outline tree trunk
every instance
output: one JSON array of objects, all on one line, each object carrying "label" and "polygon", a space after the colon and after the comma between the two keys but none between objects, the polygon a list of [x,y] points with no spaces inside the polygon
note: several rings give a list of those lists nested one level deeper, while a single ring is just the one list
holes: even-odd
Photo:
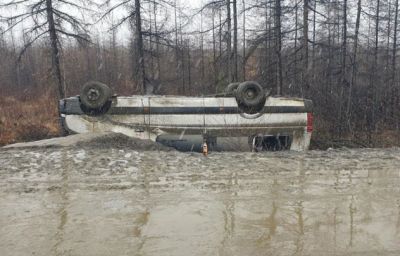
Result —
[{"label": "tree trunk", "polygon": [[[297,79],[298,61],[297,51],[298,43],[298,8],[298,4],[296,4],[295,9],[295,31],[294,48],[294,73],[293,78],[294,76],[293,83],[296,84],[297,84]],[[293,89],[296,90],[296,88]],[[301,93],[301,88],[300,91]]]},{"label": "tree trunk", "polygon": [[156,72],[157,70],[157,75],[155,76],[157,80],[161,81],[162,77],[161,76],[161,67],[160,58],[161,60],[160,51],[160,45],[158,33],[157,20],[157,8],[155,0],[153,0],[153,5],[154,23],[154,32],[156,36],[156,55],[157,61],[156,66],[157,64]]},{"label": "tree trunk", "polygon": [[[222,36],[222,11],[220,8],[219,13],[219,58],[221,58],[222,54],[222,41],[223,43]],[[221,63],[221,61],[218,62]]]},{"label": "tree trunk", "polygon": [[112,59],[111,64],[112,66],[110,67],[111,71],[111,75],[109,78],[109,84],[113,84],[117,83],[118,78],[117,74],[119,71],[119,67],[117,50],[116,41],[116,37],[117,31],[113,29],[112,34],[111,46],[112,54]]},{"label": "tree trunk", "polygon": [[206,91],[205,80],[205,74],[204,49],[204,44],[203,27],[203,12],[201,12],[201,19],[200,30],[201,35],[200,37],[201,45],[200,43],[201,61],[201,82],[203,89],[203,95],[207,93]]},{"label": "tree trunk", "polygon": [[395,118],[394,113],[397,111],[396,106],[396,97],[398,88],[397,87],[395,83],[396,70],[397,70],[396,66],[397,54],[397,39],[398,33],[397,35],[398,23],[399,4],[399,0],[396,0],[395,5],[395,17],[394,26],[393,30],[394,30],[393,42],[392,53],[391,74],[391,102],[390,106],[391,110],[391,118],[393,119]]},{"label": "tree trunk", "polygon": [[309,88],[308,81],[308,74],[309,58],[309,54],[308,43],[309,39],[308,35],[309,29],[309,24],[308,20],[309,14],[309,0],[304,0],[303,11],[303,60],[304,60],[302,76],[302,82],[303,92],[305,92],[305,95],[308,95],[308,86]]},{"label": "tree trunk", "polygon": [[152,4],[153,3],[149,2],[149,12],[148,10],[149,18],[149,43],[150,61],[150,65],[149,70],[150,68],[150,73],[148,76],[153,80],[155,79],[154,75],[155,75],[154,63],[153,44],[153,33],[152,28],[153,24],[152,15]]},{"label": "tree trunk", "polygon": [[[21,83],[20,80],[20,62],[18,62],[16,67],[13,73],[13,77],[15,80],[14,82],[17,86],[19,88]],[[10,32],[11,41],[12,45],[12,52],[14,56],[17,56],[16,44],[15,39],[14,33],[14,29],[11,29]],[[4,33],[2,33],[2,36],[4,36]]]},{"label": "tree trunk", "polygon": [[[327,81],[326,86],[324,92],[323,91],[325,98],[324,105],[328,106],[330,104],[329,95],[332,90],[332,58],[333,54],[332,45],[334,45],[334,34],[333,36],[331,17],[329,13],[328,20],[327,19],[328,25],[328,53],[326,75],[326,79]],[[330,117],[329,112],[328,110],[325,114],[329,117]]]},{"label": "tree trunk", "polygon": [[60,58],[58,46],[58,37],[56,31],[54,19],[53,9],[53,5],[52,0],[46,0],[46,5],[47,19],[50,38],[51,43],[52,57],[52,64],[55,77],[57,81],[57,86],[58,100],[65,98],[65,92],[62,81],[62,77],[60,63]]},{"label": "tree trunk", "polygon": [[233,0],[233,17],[234,29],[233,34],[234,32],[233,45],[233,81],[238,81],[238,28],[237,9],[237,0]]},{"label": "tree trunk", "polygon": [[347,65],[346,61],[347,53],[347,0],[344,0],[343,3],[343,34],[342,53],[342,81],[344,82],[346,79],[346,67]]},{"label": "tree trunk", "polygon": [[351,131],[351,111],[352,99],[353,89],[356,81],[357,75],[357,58],[358,48],[359,34],[361,15],[362,0],[358,0],[357,10],[357,14],[355,31],[354,44],[353,54],[352,61],[353,59],[352,71],[351,82],[349,88],[348,98],[347,103],[347,121],[349,130]]},{"label": "tree trunk", "polygon": [[231,13],[230,0],[226,0],[227,16],[226,23],[227,21],[227,34],[226,38],[227,50],[227,71],[228,81],[229,83],[233,82],[232,69],[232,58],[231,41]]},{"label": "tree trunk", "polygon": [[377,82],[377,69],[378,61],[379,39],[379,35],[380,13],[380,0],[377,0],[376,10],[375,23],[375,45],[373,53],[373,58],[372,69],[368,91],[368,97],[369,107],[367,115],[368,137],[369,143],[372,144],[372,134],[375,130],[376,126],[376,96],[375,85]]},{"label": "tree trunk", "polygon": [[343,35],[341,51],[342,51],[341,70],[340,92],[339,99],[339,126],[338,124],[339,132],[339,137],[342,134],[344,125],[343,114],[344,104],[344,94],[345,86],[347,82],[346,74],[347,68],[347,62],[346,64],[347,58],[347,0],[344,0],[343,5]]},{"label": "tree trunk", "polygon": [[261,72],[262,82],[267,85],[270,86],[270,82],[272,77],[274,77],[272,75],[268,76],[269,71],[270,67],[271,58],[270,51],[270,47],[271,41],[269,37],[271,30],[270,25],[271,27],[270,20],[270,12],[269,14],[270,8],[269,10],[267,5],[266,4],[265,11],[265,31],[264,47],[262,63],[259,68],[262,68]]},{"label": "tree trunk", "polygon": [[281,0],[276,0],[275,3],[275,32],[276,46],[275,44],[277,67],[276,65],[277,71],[277,82],[276,91],[277,95],[281,95],[282,93],[282,86],[283,82],[282,71],[282,43],[281,22]]},{"label": "tree trunk", "polygon": [[182,18],[180,14],[179,16],[179,25],[180,43],[180,48],[178,53],[180,53],[180,68],[179,70],[181,74],[181,78],[183,91],[183,95],[187,95],[189,93],[190,95],[190,89],[188,88],[186,88],[185,63],[185,52],[183,39],[182,26]]},{"label": "tree trunk", "polygon": [[146,94],[146,87],[145,68],[144,59],[143,38],[141,21],[141,13],[140,0],[135,0],[135,38],[136,42],[135,44],[137,53],[136,56],[136,66],[137,64],[136,72],[136,76],[140,90],[140,91],[142,95]]},{"label": "tree trunk", "polygon": [[[212,38],[213,56],[213,64],[212,62],[213,68],[213,79],[214,85],[216,88],[217,82],[217,71],[216,54],[216,44],[215,27],[215,10],[213,7],[212,14]],[[216,89],[215,87],[214,89]]]},{"label": "tree trunk", "polygon": [[385,69],[387,72],[389,78],[391,73],[390,70],[390,62],[391,58],[390,57],[391,49],[390,44],[391,32],[392,26],[391,28],[392,16],[392,6],[390,2],[388,2],[388,9],[387,28],[387,35],[386,58],[386,65]]},{"label": "tree trunk", "polygon": [[315,45],[316,39],[316,22],[317,4],[317,0],[314,0],[314,4],[313,9],[314,7],[313,18],[313,34],[312,51],[312,71],[314,74],[315,75]]},{"label": "tree trunk", "polygon": [[191,90],[191,86],[192,88],[191,83],[192,83],[191,78],[191,60],[190,45],[188,41],[187,46],[187,53],[188,57],[187,55],[188,61],[188,88],[190,92]]},{"label": "tree trunk", "polygon": [[242,48],[243,52],[242,71],[242,76],[244,82],[246,79],[246,9],[245,0],[242,0],[243,10],[243,50]]},{"label": "tree trunk", "polygon": [[[182,64],[180,63],[179,52],[178,33],[177,8],[177,0],[175,0],[174,12],[174,16],[175,34],[175,56],[176,66],[175,68],[176,80],[179,80],[180,71],[181,67]],[[186,85],[182,84],[182,93],[185,94],[185,86]]]}]

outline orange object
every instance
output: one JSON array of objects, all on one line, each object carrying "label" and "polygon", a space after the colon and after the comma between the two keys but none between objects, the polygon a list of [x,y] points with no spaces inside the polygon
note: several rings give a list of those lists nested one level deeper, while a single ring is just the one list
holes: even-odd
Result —
[{"label": "orange object", "polygon": [[202,149],[203,153],[204,156],[208,156],[208,146],[206,142],[204,142],[203,145]]}]

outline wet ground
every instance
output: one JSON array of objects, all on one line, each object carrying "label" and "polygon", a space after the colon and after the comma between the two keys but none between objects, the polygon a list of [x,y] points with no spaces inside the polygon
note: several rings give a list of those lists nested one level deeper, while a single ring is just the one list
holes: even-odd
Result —
[{"label": "wet ground", "polygon": [[0,255],[212,255],[400,255],[400,149],[376,150],[335,150],[323,152],[316,151],[305,153],[288,152],[259,154],[247,153],[215,153],[206,158],[198,154],[171,152],[139,152],[126,148],[68,147],[55,149],[22,149],[0,150]]}]

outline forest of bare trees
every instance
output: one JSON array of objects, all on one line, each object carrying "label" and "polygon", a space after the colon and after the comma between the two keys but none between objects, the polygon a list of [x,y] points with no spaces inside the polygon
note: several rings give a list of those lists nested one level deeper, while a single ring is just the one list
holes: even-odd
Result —
[{"label": "forest of bare trees", "polygon": [[[0,107],[17,113],[19,108],[13,108],[9,105],[49,101],[55,109],[57,99],[78,94],[81,85],[90,80],[98,80],[110,85],[116,93],[121,95],[154,93],[159,94],[203,95],[222,91],[231,81],[256,80],[265,87],[273,89],[274,95],[305,97],[314,101],[318,134],[325,139],[347,139],[358,141],[364,145],[376,145],[378,137],[386,136],[391,140],[398,136],[400,127],[400,78],[398,74],[398,38],[399,0],[205,0],[190,4],[181,0],[98,0],[3,0],[0,7]],[[12,119],[19,114],[12,113],[0,118],[0,137],[14,129]],[[49,122],[57,123],[57,116],[49,116]],[[388,141],[388,145],[395,145],[398,141]],[[54,115],[55,111],[46,114]]]}]

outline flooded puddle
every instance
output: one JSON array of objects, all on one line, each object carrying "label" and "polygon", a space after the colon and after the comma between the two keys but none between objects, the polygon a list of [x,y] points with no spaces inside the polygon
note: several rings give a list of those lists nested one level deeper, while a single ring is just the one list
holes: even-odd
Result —
[{"label": "flooded puddle", "polygon": [[257,154],[249,153],[215,153],[206,158],[198,154],[171,152],[139,152],[129,149],[64,148],[60,149],[0,150],[0,255],[3,255],[231,255],[400,255],[400,149],[376,150],[338,150],[323,152],[318,151],[303,153],[288,152]]}]

